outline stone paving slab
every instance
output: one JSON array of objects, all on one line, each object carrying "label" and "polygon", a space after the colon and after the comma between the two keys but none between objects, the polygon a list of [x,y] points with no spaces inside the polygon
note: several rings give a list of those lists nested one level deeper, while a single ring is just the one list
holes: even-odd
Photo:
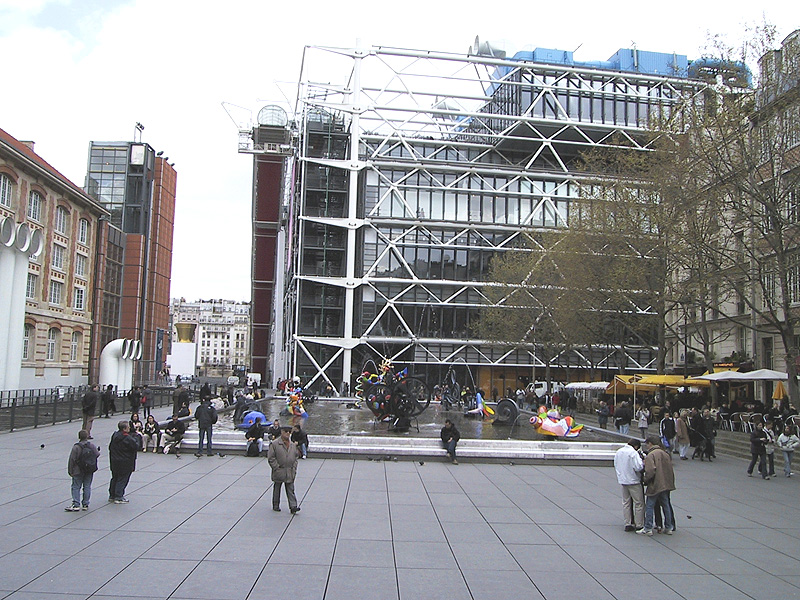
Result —
[{"label": "stone paving slab", "polygon": [[0,435],[0,600],[77,600],[146,597],[150,600],[255,600],[280,595],[297,599],[521,599],[679,599],[728,600],[800,597],[800,478],[777,477],[769,481],[746,477],[744,460],[724,456],[713,463],[679,460],[675,466],[678,489],[672,496],[679,530],[673,536],[642,537],[622,531],[620,492],[611,467],[472,463],[457,466],[437,461],[374,461],[310,458],[300,463],[296,489],[303,510],[297,515],[272,512],[268,461],[236,455],[196,458],[187,451],[180,457],[141,453],[129,487],[129,505],[107,504],[107,444],[117,420],[98,419],[92,432],[102,451],[89,512],[66,513],[70,487],[65,464],[79,424],[64,424]]}]

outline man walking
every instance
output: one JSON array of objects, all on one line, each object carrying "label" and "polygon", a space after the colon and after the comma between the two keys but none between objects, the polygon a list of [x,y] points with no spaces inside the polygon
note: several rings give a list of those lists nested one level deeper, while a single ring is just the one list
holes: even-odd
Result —
[{"label": "man walking", "polygon": [[641,479],[644,468],[644,462],[640,453],[641,443],[638,439],[631,439],[615,453],[614,464],[618,482],[622,488],[622,496],[623,516],[625,523],[625,531],[630,532],[643,528],[645,511],[644,496]]},{"label": "man walking", "polygon": [[267,458],[272,471],[271,478],[273,482],[273,496],[272,501],[273,511],[280,512],[280,497],[281,483],[285,488],[291,514],[299,512],[300,508],[297,504],[294,488],[299,452],[296,446],[290,439],[291,427],[282,427],[279,438],[273,440],[269,445]]},{"label": "man walking", "polygon": [[112,475],[109,487],[109,500],[117,504],[129,502],[125,496],[125,490],[135,466],[139,446],[137,441],[130,434],[130,422],[123,420],[118,423],[118,431],[113,434],[109,446],[110,471]]},{"label": "man walking", "polygon": [[199,434],[198,449],[194,456],[201,457],[202,455],[204,436],[207,440],[207,455],[212,457],[212,434],[213,426],[218,420],[216,409],[212,406],[209,398],[205,398],[195,412],[195,417],[197,421],[199,430]]},{"label": "man walking", "polygon": [[91,435],[91,430],[96,410],[99,397],[98,392],[99,386],[95,383],[84,395],[82,399],[82,410],[83,418],[82,429],[87,432],[87,439],[93,439]]},{"label": "man walking", "polygon": [[88,432],[81,429],[78,434],[78,442],[73,445],[68,461],[68,472],[72,479],[71,491],[72,497],[72,504],[64,509],[67,511],[72,512],[83,510],[88,510],[91,493],[91,487],[94,473],[97,469],[97,458],[101,451],[88,440]]},{"label": "man walking", "polygon": [[664,533],[671,536],[675,528],[674,518],[669,497],[669,492],[675,489],[673,465],[671,457],[662,447],[658,436],[650,435],[646,441],[647,456],[644,461],[644,481],[647,486],[645,493],[646,497],[644,527],[636,531],[637,534],[652,536],[655,523],[655,507],[657,503],[661,506],[664,517]]}]

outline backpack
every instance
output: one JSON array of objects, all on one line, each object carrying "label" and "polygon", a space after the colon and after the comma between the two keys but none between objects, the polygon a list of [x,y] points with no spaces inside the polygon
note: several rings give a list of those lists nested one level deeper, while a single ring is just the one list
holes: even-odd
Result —
[{"label": "backpack", "polygon": [[251,457],[258,457],[259,455],[258,443],[254,440],[248,444],[246,456]]},{"label": "backpack", "polygon": [[77,460],[77,463],[80,469],[83,474],[88,474],[96,472],[98,470],[97,457],[93,448],[88,444],[79,444],[81,450]]}]

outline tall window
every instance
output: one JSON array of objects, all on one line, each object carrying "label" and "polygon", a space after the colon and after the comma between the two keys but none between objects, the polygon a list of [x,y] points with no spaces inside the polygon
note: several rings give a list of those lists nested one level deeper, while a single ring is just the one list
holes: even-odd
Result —
[{"label": "tall window", "polygon": [[84,244],[88,244],[89,222],[85,219],[80,219],[79,223],[78,232],[78,239],[79,243]]},{"label": "tall window", "polygon": [[79,352],[81,344],[81,334],[77,331],[72,333],[70,348],[70,362],[77,362],[78,360]]},{"label": "tall window", "polygon": [[67,234],[67,227],[68,215],[67,210],[63,207],[59,206],[56,208],[54,228],[56,232],[62,234]]},{"label": "tall window", "polygon": [[49,287],[49,302],[52,304],[61,304],[63,295],[63,283],[56,281],[51,280]]},{"label": "tall window", "polygon": [[58,355],[58,345],[60,332],[57,328],[52,328],[48,330],[47,342],[47,346],[46,361],[54,361]]},{"label": "tall window", "polygon": [[66,248],[58,244],[53,244],[52,262],[52,266],[54,269],[63,270],[64,268],[64,259]]},{"label": "tall window", "polygon": [[28,360],[30,355],[30,343],[33,332],[33,327],[29,324],[24,325],[23,341],[22,360]]},{"label": "tall window", "polygon": [[7,206],[11,205],[12,188],[12,184],[11,180],[8,176],[4,174],[0,174],[0,205]]},{"label": "tall window", "polygon": [[85,310],[85,289],[80,287],[74,287],[74,301],[73,305],[75,310],[81,311]]},{"label": "tall window", "polygon": [[27,217],[32,220],[37,221],[41,221],[42,197],[37,191],[31,191],[29,195],[27,210]]},{"label": "tall window", "polygon": [[26,299],[30,299],[32,300],[36,299],[36,293],[38,282],[38,276],[29,272],[27,276],[26,291]]},{"label": "tall window", "polygon": [[81,254],[76,254],[75,261],[75,275],[79,277],[86,277],[86,271],[87,257]]}]

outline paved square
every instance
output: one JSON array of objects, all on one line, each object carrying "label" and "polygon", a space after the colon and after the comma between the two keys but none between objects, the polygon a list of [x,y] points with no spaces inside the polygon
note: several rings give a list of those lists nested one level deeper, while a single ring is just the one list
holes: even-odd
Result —
[{"label": "paved square", "polygon": [[800,478],[783,478],[781,457],[777,457],[779,476],[769,481],[746,477],[744,460],[722,456],[714,462],[676,461],[677,490],[672,497],[679,529],[674,536],[640,536],[623,532],[620,493],[612,467],[480,464],[357,461],[313,458],[301,462],[296,487],[303,511],[296,516],[271,510],[271,487],[267,460],[233,456],[196,459],[189,451],[180,457],[140,453],[126,505],[107,504],[108,469],[107,447],[116,419],[97,419],[93,433],[102,451],[89,512],[66,513],[70,488],[65,463],[79,426],[78,422],[0,435],[0,599],[62,600],[115,598],[252,600],[273,597],[321,599],[412,600],[624,599],[679,600],[800,599]]}]

